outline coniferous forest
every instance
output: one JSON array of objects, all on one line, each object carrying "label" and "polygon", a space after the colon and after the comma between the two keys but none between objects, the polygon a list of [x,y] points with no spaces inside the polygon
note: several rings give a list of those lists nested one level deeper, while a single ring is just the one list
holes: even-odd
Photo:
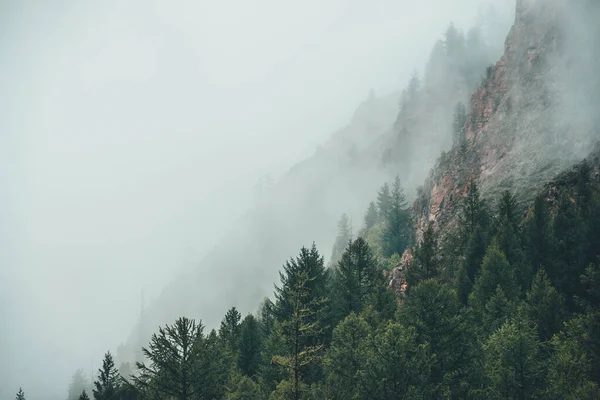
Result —
[{"label": "coniferous forest", "polygon": [[[273,292],[245,316],[232,306],[222,318],[219,328],[211,329],[200,320],[183,316],[153,330],[152,338],[140,348],[136,362],[118,363],[110,352],[105,353],[101,367],[91,379],[81,370],[76,371],[68,388],[68,400],[260,400],[521,399],[600,400],[600,189],[598,148],[549,181],[523,189],[515,184],[512,191],[480,179],[469,165],[478,116],[491,112],[484,107],[473,112],[476,95],[470,106],[454,100],[454,116],[445,122],[449,135],[443,139],[450,151],[442,153],[430,179],[445,165],[463,163],[460,173],[452,176],[464,190],[456,197],[444,197],[435,216],[422,187],[413,192],[403,187],[404,170],[379,187],[358,223],[341,210],[335,239],[327,261],[318,243],[306,244],[282,263]],[[439,51],[469,91],[493,82],[497,70],[490,66],[479,30],[473,30],[466,37],[451,24],[432,57]],[[426,95],[432,86],[423,85],[416,73],[400,98],[400,107],[394,129],[399,139],[380,160],[386,165],[402,167],[389,161],[407,156],[407,141],[429,141],[415,135],[419,129],[430,128],[426,115],[437,95]],[[436,77],[434,63],[430,62],[427,80]],[[442,207],[452,207],[445,220],[440,217]],[[16,399],[24,400],[27,394],[20,387]]]},{"label": "coniferous forest", "polygon": [[[496,201],[484,201],[473,182],[459,209],[460,228],[440,237],[433,224],[428,225],[417,242],[401,183],[384,184],[367,211],[361,233],[353,238],[346,215],[341,218],[335,247],[341,251],[336,262],[327,268],[316,245],[300,248],[299,253],[284,263],[271,300],[266,298],[255,314],[242,315],[233,307],[225,314],[218,330],[207,331],[201,321],[181,317],[169,325],[159,327],[143,350],[145,362],[117,367],[108,352],[92,388],[88,389],[80,371],[74,375],[68,399],[215,399],[598,399],[600,370],[600,188],[588,163],[583,161],[573,173],[566,174],[558,189],[540,194],[531,204],[519,206],[514,194],[507,191]],[[398,293],[388,289],[386,277],[392,260],[407,249],[415,256],[405,275],[405,289]]]}]

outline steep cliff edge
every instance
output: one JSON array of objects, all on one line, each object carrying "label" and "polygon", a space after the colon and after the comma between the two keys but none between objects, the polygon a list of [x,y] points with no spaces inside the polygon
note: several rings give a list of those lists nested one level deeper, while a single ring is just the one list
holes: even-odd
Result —
[{"label": "steep cliff edge", "polygon": [[596,54],[600,46],[600,37],[597,25],[600,8],[597,3],[585,1],[568,2],[564,0],[542,1],[518,1],[515,22],[505,42],[505,53],[495,66],[489,68],[480,88],[473,93],[464,128],[465,144],[455,143],[451,151],[441,156],[419,193],[414,209],[418,219],[417,226],[418,233],[427,221],[434,221],[442,230],[451,225],[456,216],[457,206],[471,181],[479,185],[483,197],[495,202],[501,192],[508,189],[519,195],[520,202],[528,201],[548,182],[561,172],[587,156],[600,136],[598,92],[599,78],[592,72],[600,65]]}]

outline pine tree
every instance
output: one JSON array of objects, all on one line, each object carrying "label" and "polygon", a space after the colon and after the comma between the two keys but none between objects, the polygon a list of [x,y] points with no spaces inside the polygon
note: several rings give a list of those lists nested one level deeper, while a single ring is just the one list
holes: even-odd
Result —
[{"label": "pine tree", "polygon": [[512,301],[516,299],[519,293],[519,289],[513,268],[508,262],[503,252],[499,249],[498,245],[494,242],[488,248],[485,255],[480,273],[477,277],[474,284],[470,299],[470,303],[482,312],[485,305],[494,294],[498,286],[500,286],[507,298]]},{"label": "pine tree", "polygon": [[528,261],[535,271],[544,266],[547,267],[551,266],[549,261],[552,253],[550,231],[550,218],[546,202],[542,196],[535,197],[532,213],[526,221],[526,253]]},{"label": "pine tree", "polygon": [[84,390],[83,390],[78,398],[78,400],[90,400],[88,394],[87,396],[87,392]]},{"label": "pine tree", "polygon": [[412,267],[406,271],[406,278],[409,291],[421,281],[437,277],[438,273],[438,255],[437,235],[431,222],[424,231],[422,240],[416,248],[414,254],[414,261]]},{"label": "pine tree", "polygon": [[364,347],[367,346],[367,338],[371,333],[371,329],[368,323],[361,316],[351,313],[334,329],[332,342],[326,358],[325,363],[328,373],[328,382],[331,387],[333,398],[338,399],[349,399],[358,398],[360,391],[360,387],[361,371],[364,367],[365,362],[364,355]]},{"label": "pine tree", "polygon": [[380,189],[377,196],[377,206],[379,218],[382,221],[387,221],[390,211],[391,203],[392,202],[389,185],[385,182]]},{"label": "pine tree", "polygon": [[367,338],[367,344],[361,352],[365,360],[361,367],[358,394],[355,398],[359,399],[382,400],[393,399],[432,398],[427,395],[427,383],[429,375],[428,354],[427,345],[420,345],[417,340],[417,333],[414,327],[405,327],[398,322],[383,322],[378,330]]},{"label": "pine tree", "polygon": [[117,369],[114,364],[113,358],[110,352],[107,352],[103,360],[103,364],[101,369],[99,369],[99,374],[98,378],[94,383],[93,395],[95,400],[111,400],[119,391],[121,384],[121,378]]},{"label": "pine tree", "polygon": [[544,380],[543,361],[540,344],[535,329],[526,317],[524,312],[519,311],[516,316],[491,335],[484,346],[485,358],[485,371],[490,382],[489,391],[487,398],[496,399],[530,399],[543,398]]},{"label": "pine tree", "polygon": [[338,222],[338,232],[334,244],[332,251],[332,255],[331,259],[333,265],[336,263],[344,250],[348,245],[352,237],[352,227],[348,216],[344,213],[340,218]]},{"label": "pine tree", "polygon": [[514,303],[507,298],[500,285],[497,285],[495,293],[485,305],[485,311],[483,317],[483,326],[486,332],[491,333],[495,331],[503,325],[514,314],[515,308]]},{"label": "pine tree", "polygon": [[262,336],[260,325],[255,317],[251,313],[244,318],[241,324],[239,346],[239,356],[237,362],[238,367],[241,373],[251,378],[256,378],[259,370],[261,360]]},{"label": "pine tree", "polygon": [[307,277],[302,279],[308,290],[309,302],[315,299],[320,298],[325,296],[327,284],[327,276],[325,270],[323,257],[319,253],[314,242],[310,250],[304,247],[300,250],[300,254],[294,259],[290,259],[283,267],[283,273],[279,271],[281,286],[275,286],[275,303],[273,311],[279,321],[288,320],[293,314],[292,296],[297,289],[298,281],[302,275]]},{"label": "pine tree", "polygon": [[408,326],[414,326],[418,334],[419,343],[426,344],[432,361],[430,365],[431,373],[428,383],[433,392],[431,398],[438,398],[446,389],[454,393],[455,398],[464,397],[458,393],[461,382],[467,382],[469,377],[465,373],[467,366],[472,364],[473,352],[471,345],[474,341],[474,337],[461,311],[460,303],[455,293],[449,287],[429,278],[416,286],[406,298],[399,311],[399,319]]},{"label": "pine tree", "polygon": [[264,398],[261,395],[259,385],[247,376],[234,371],[227,387],[225,398],[225,400],[260,400]]},{"label": "pine tree", "polygon": [[525,256],[522,250],[521,245],[516,198],[508,191],[504,191],[500,200],[498,208],[498,215],[496,231],[496,238],[500,248],[506,256],[508,262],[514,267],[517,279],[521,287],[526,288],[530,286],[533,275],[530,266],[525,260]]},{"label": "pine tree", "polygon": [[526,310],[530,319],[536,324],[538,330],[539,336],[542,341],[547,341],[555,334],[559,332],[562,327],[567,315],[564,299],[555,289],[552,285],[545,272],[544,269],[540,269],[536,275],[531,288],[527,295],[526,306]]},{"label": "pine tree", "polygon": [[375,287],[379,282],[378,278],[380,274],[377,267],[377,262],[365,240],[361,236],[351,243],[342,255],[341,259],[338,263],[334,279],[334,291],[336,295],[333,305],[337,315],[340,319],[351,312],[360,313],[365,305],[370,294],[374,291]]},{"label": "pine tree", "polygon": [[228,310],[224,318],[221,323],[219,331],[219,337],[226,345],[230,350],[235,351],[237,350],[238,343],[240,332],[240,325],[241,315],[238,310],[234,306]]},{"label": "pine tree", "polygon": [[377,223],[378,219],[377,208],[374,202],[370,202],[366,214],[365,212],[364,222],[365,230],[367,231],[373,228]]},{"label": "pine tree", "polygon": [[278,389],[290,395],[292,399],[299,400],[305,388],[304,376],[307,372],[309,366],[320,363],[322,359],[323,345],[321,341],[324,329],[321,318],[324,314],[327,303],[327,298],[316,298],[312,292],[310,282],[316,277],[309,277],[307,271],[303,271],[295,277],[295,286],[289,287],[288,298],[291,313],[289,317],[281,322],[280,331],[288,350],[287,354],[274,356],[272,361],[283,367],[288,377],[287,382],[282,385]]},{"label": "pine tree", "polygon": [[173,326],[160,327],[158,334],[153,334],[148,348],[143,348],[143,353],[149,361],[148,365],[141,363],[137,364],[140,374],[132,378],[134,382],[141,391],[148,391],[161,396],[171,396],[177,399],[192,399],[197,393],[195,382],[202,382],[206,380],[207,370],[200,370],[199,363],[204,355],[205,343],[203,332],[204,327],[201,322],[197,324],[195,320],[182,317],[177,320]]},{"label": "pine tree", "polygon": [[461,209],[460,220],[462,228],[462,236],[467,239],[476,232],[477,228],[482,228],[484,224],[484,220],[485,206],[483,202],[480,198],[479,190],[475,182],[473,182],[468,186],[467,194],[463,201]]},{"label": "pine tree", "polygon": [[383,243],[384,255],[388,257],[395,253],[402,254],[409,243],[410,221],[410,212],[404,191],[398,176],[397,175],[394,181],[390,198],[390,206],[383,233]]},{"label": "pine tree", "polygon": [[16,400],[26,400],[25,395],[22,389],[23,388],[19,388],[19,390],[17,394],[16,395]]}]

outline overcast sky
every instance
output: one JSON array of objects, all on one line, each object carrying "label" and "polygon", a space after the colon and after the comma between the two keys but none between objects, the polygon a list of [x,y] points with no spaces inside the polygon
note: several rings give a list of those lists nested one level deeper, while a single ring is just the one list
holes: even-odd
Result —
[{"label": "overcast sky", "polygon": [[92,357],[98,361],[104,351],[124,341],[139,311],[141,289],[154,296],[179,267],[198,261],[248,207],[251,189],[263,173],[278,177],[288,167],[309,155],[331,132],[345,124],[360,101],[366,98],[371,87],[380,95],[403,88],[414,68],[422,68],[435,40],[439,38],[451,19],[464,28],[473,24],[480,0],[305,0],[301,1],[263,0],[184,1],[180,0],[28,1],[0,1],[0,183],[0,321],[0,350],[6,349],[0,360],[0,373],[18,380],[7,392],[40,385],[65,392],[68,378],[77,367],[89,367]]}]

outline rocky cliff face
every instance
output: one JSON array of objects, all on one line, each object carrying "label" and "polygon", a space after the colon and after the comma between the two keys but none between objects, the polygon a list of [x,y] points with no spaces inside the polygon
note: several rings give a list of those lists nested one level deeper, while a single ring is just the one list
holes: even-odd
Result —
[{"label": "rocky cliff face", "polygon": [[[597,60],[578,59],[576,53],[588,54],[599,49],[600,37],[593,16],[599,17],[599,6],[589,2],[545,1],[523,0],[518,2],[515,22],[505,42],[505,53],[495,66],[488,68],[486,77],[479,88],[473,93],[465,126],[466,149],[456,144],[450,152],[442,155],[426,181],[414,206],[419,219],[418,228],[422,228],[425,221],[435,221],[437,226],[443,228],[451,222],[456,214],[456,207],[470,182],[477,182],[483,196],[494,202],[505,189],[515,192],[521,201],[528,201],[549,181],[559,173],[585,157],[600,137],[599,121],[600,107],[595,93],[599,80],[591,71],[597,65]],[[588,12],[589,18],[580,18]]]}]

